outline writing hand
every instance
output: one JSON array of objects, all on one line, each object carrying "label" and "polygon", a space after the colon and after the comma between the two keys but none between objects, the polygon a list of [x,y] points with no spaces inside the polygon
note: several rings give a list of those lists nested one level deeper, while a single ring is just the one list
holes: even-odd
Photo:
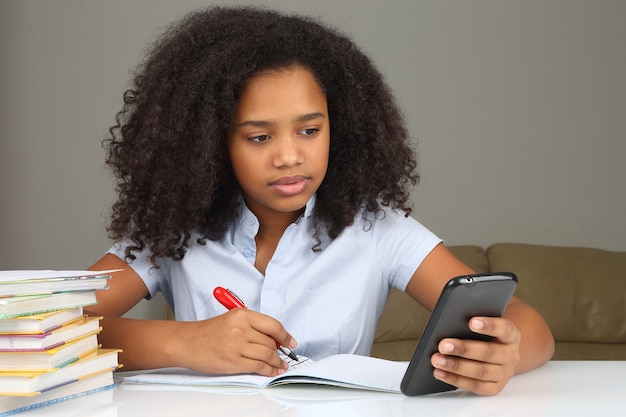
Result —
[{"label": "writing hand", "polygon": [[431,363],[435,367],[434,374],[435,378],[460,388],[482,395],[494,395],[500,392],[512,377],[516,366],[520,358],[520,333],[512,321],[503,318],[475,317],[470,320],[469,325],[472,331],[494,337],[493,341],[484,341],[464,340],[448,338],[442,340],[438,346],[439,352],[434,354],[431,359]]},{"label": "writing hand", "polygon": [[202,372],[213,374],[255,373],[267,376],[274,376],[285,372],[289,366],[278,355],[276,349],[276,341],[290,348],[295,347],[296,343],[292,337],[278,321],[266,315],[251,310],[240,308],[236,308],[212,319],[188,323],[189,331],[185,331],[185,339],[181,340],[184,350],[186,361],[182,366]]},{"label": "writing hand", "polygon": [[[228,289],[218,286],[213,291],[214,296],[223,306],[229,310],[236,308],[247,308],[245,304],[235,293]],[[276,341],[276,348],[280,350],[284,354],[293,360],[298,361],[297,357],[290,349],[283,346],[280,342]]]}]

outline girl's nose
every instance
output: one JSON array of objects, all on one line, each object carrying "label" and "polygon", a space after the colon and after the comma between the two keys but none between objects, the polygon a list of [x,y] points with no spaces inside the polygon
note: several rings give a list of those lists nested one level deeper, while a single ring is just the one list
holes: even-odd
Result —
[{"label": "girl's nose", "polygon": [[298,143],[298,138],[289,136],[275,142],[276,146],[273,159],[273,165],[276,167],[287,167],[296,166],[302,163],[304,159],[301,149]]}]

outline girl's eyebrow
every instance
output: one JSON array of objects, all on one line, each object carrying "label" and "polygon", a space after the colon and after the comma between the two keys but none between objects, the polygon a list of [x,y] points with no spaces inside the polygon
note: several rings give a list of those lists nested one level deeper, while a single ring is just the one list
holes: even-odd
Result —
[{"label": "girl's eyebrow", "polygon": [[[237,124],[236,128],[244,127],[245,126],[266,127],[272,125],[273,123],[272,121],[260,120],[247,120]],[[326,118],[326,114],[319,112],[315,112],[311,113],[305,114],[298,116],[295,120],[297,122],[309,121],[318,119],[322,119]]]},{"label": "girl's eyebrow", "polygon": [[305,114],[297,118],[296,121],[300,122],[303,121],[308,121],[318,119],[323,119],[327,116],[326,115],[320,112],[315,112],[313,113]]}]

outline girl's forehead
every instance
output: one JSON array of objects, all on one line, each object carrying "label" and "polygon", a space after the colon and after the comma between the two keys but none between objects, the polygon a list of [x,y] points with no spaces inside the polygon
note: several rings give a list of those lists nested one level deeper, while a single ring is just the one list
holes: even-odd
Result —
[{"label": "girl's forehead", "polygon": [[268,121],[285,118],[289,119],[300,117],[307,114],[327,114],[327,106],[326,97],[313,75],[306,69],[302,67],[291,67],[291,68],[259,74],[248,82],[241,95],[238,103],[235,120],[235,124],[247,123],[251,121]]}]

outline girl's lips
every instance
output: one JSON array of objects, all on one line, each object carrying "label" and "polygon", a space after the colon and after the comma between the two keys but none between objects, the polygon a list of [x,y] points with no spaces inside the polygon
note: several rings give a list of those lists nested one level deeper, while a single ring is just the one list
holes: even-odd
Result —
[{"label": "girl's lips", "polygon": [[291,196],[296,195],[304,191],[310,178],[303,176],[291,176],[289,177],[284,177],[270,183],[270,186],[279,194],[286,196]]}]

